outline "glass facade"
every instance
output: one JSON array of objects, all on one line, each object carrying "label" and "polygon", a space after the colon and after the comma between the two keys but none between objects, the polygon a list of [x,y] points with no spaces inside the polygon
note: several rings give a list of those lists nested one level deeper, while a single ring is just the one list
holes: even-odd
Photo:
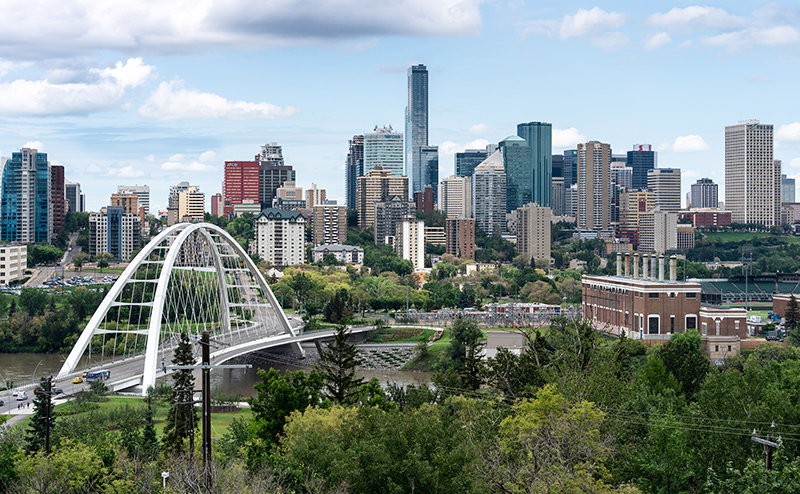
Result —
[{"label": "glass facade", "polygon": [[434,202],[438,204],[439,165],[438,146],[425,146],[421,148],[422,168],[422,190],[424,191],[425,187],[429,186],[433,188]]},{"label": "glass facade", "polygon": [[357,178],[364,175],[364,135],[356,135],[349,142],[349,151],[347,157],[345,166],[346,170],[346,205],[347,209],[356,210],[356,200]]},{"label": "glass facade", "polygon": [[455,175],[459,177],[470,177],[473,175],[475,167],[482,163],[488,156],[488,153],[484,150],[467,150],[463,152],[455,154]]},{"label": "glass facade", "polygon": [[571,150],[565,150],[563,153],[563,159],[564,161],[562,170],[565,181],[565,189],[577,184],[578,168],[578,156],[576,148]]},{"label": "glass facade", "polygon": [[[511,136],[500,142],[499,147],[502,156],[506,181],[506,212],[509,213],[526,204],[533,201],[534,170],[532,166],[531,149],[525,139],[515,136]],[[479,202],[480,198],[475,197],[475,203]]]},{"label": "glass facade", "polygon": [[403,176],[403,134],[394,132],[391,127],[383,128],[376,128],[374,132],[364,134],[364,154],[363,173],[365,174],[379,166],[384,170],[389,170],[392,176]]},{"label": "glass facade", "polygon": [[408,68],[408,105],[406,109],[406,124],[405,163],[406,173],[410,180],[411,189],[410,194],[424,190],[424,161],[422,155],[422,148],[428,146],[428,72],[425,65],[419,64]]},{"label": "glass facade", "polygon": [[8,242],[39,243],[49,241],[51,220],[49,212],[50,190],[50,169],[46,153],[39,153],[34,149],[23,148],[18,152],[12,153],[12,157],[7,160],[3,168],[2,187],[2,199],[0,203],[0,240]]},{"label": "glass facade", "polygon": [[647,188],[647,171],[656,167],[656,152],[651,150],[651,145],[647,144],[642,145],[635,145],[633,150],[627,152],[627,157],[626,166],[632,168],[633,174],[632,185],[632,189],[643,189]]},{"label": "glass facade", "polygon": [[[539,203],[539,206],[552,207],[551,195],[552,191],[552,124],[543,122],[518,123],[517,130],[517,135],[525,140],[530,148],[530,156],[532,171],[531,202]],[[526,204],[522,202],[519,206]]]}]

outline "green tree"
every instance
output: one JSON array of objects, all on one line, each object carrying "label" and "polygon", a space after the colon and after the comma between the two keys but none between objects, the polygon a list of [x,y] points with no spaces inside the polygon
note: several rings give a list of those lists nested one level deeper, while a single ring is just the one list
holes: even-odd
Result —
[{"label": "green tree", "polygon": [[42,377],[35,393],[33,402],[34,412],[30,419],[30,423],[26,432],[26,450],[30,453],[46,450],[48,455],[51,451],[46,449],[48,435],[52,430],[55,423],[56,415],[53,408],[51,397],[51,380]]},{"label": "green tree", "polygon": [[82,252],[78,252],[80,253],[75,254],[72,259],[74,267],[78,268],[79,271],[81,271],[84,264],[88,261],[89,257],[86,253]]},{"label": "green tree", "polygon": [[667,344],[659,346],[657,354],[663,362],[667,371],[671,373],[680,384],[683,392],[689,401],[698,392],[706,376],[710,370],[710,361],[708,355],[700,350],[701,336],[697,330],[689,329],[682,333],[675,333]]},{"label": "green tree", "polygon": [[322,311],[326,321],[333,323],[337,323],[353,315],[353,313],[350,307],[351,299],[347,289],[343,288],[338,290],[326,305]]},{"label": "green tree", "polygon": [[789,338],[792,343],[796,345],[800,345],[800,331],[793,331],[800,328],[800,311],[798,308],[798,304],[794,294],[791,294],[788,301],[784,317],[785,317],[785,327],[790,331]]},{"label": "green tree", "polygon": [[[171,403],[164,430],[164,435],[162,439],[162,446],[164,450],[173,454],[181,452],[185,438],[190,438],[190,445],[193,444],[194,433],[200,422],[193,401],[194,377],[191,369],[177,369],[173,375],[173,391]],[[186,333],[181,333],[180,341],[175,350],[172,361],[172,365],[190,366],[195,364],[190,341]]]},{"label": "green tree", "polygon": [[100,272],[109,266],[109,260],[113,259],[113,255],[107,252],[97,255],[97,266]]},{"label": "green tree", "polygon": [[349,344],[347,340],[350,334],[346,324],[339,324],[334,335],[334,341],[327,345],[320,353],[321,362],[320,369],[324,374],[325,396],[335,403],[342,404],[354,404],[358,397],[359,388],[363,383],[363,379],[355,377],[355,370],[360,361],[355,344]]}]

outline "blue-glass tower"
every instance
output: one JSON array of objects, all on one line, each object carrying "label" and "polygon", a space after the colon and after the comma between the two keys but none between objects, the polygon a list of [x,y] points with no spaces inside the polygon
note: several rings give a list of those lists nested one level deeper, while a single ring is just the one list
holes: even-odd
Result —
[{"label": "blue-glass tower", "polygon": [[[531,148],[525,139],[517,136],[510,136],[499,143],[499,149],[502,157],[504,169],[506,176],[506,213],[511,212],[533,201],[534,170],[532,166]],[[478,202],[481,198],[474,198]]]},{"label": "blue-glass tower", "polygon": [[421,148],[422,168],[422,187],[423,191],[427,186],[432,186],[434,197],[434,202],[438,202],[439,169],[439,163],[438,146],[425,146]]},{"label": "blue-glass tower", "polygon": [[648,187],[647,178],[648,170],[656,168],[656,152],[652,150],[651,144],[633,145],[633,150],[627,152],[627,157],[626,166],[632,168],[633,174],[631,189],[645,189]]},{"label": "blue-glass tower", "polygon": [[483,162],[488,157],[488,153],[484,150],[466,150],[463,152],[455,154],[455,175],[461,177],[471,177],[474,172],[474,168]]},{"label": "blue-glass tower", "polygon": [[408,105],[406,109],[405,150],[405,163],[406,175],[409,176],[411,190],[410,194],[424,190],[423,180],[424,172],[421,151],[423,147],[428,146],[428,72],[426,66],[421,64],[408,67]]},{"label": "blue-glass tower", "polygon": [[563,151],[563,168],[562,168],[565,186],[567,188],[573,185],[577,184],[577,173],[578,157],[576,149],[572,149]]},{"label": "blue-glass tower", "polygon": [[35,149],[23,148],[18,152],[12,153],[12,157],[6,161],[2,174],[2,199],[0,199],[0,240],[7,242],[38,243],[49,242],[51,233],[49,208],[50,202],[50,169],[46,153],[40,153]]},{"label": "blue-glass tower", "polygon": [[551,195],[552,191],[552,124],[543,122],[518,123],[517,130],[517,135],[525,140],[530,147],[533,179],[531,202],[535,202],[544,207],[552,207]]}]

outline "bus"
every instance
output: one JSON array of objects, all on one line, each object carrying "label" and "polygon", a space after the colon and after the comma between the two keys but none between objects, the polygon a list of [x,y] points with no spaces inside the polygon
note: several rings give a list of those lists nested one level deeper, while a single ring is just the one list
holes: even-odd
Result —
[{"label": "bus", "polygon": [[110,379],[110,370],[98,370],[96,371],[90,371],[84,373],[84,378],[89,382],[98,380],[102,381]]}]

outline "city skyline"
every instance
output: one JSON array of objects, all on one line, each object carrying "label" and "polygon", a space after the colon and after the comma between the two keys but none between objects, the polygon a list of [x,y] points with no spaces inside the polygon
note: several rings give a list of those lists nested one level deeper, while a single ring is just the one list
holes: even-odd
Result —
[{"label": "city skyline", "polygon": [[[81,184],[89,210],[99,210],[118,185],[150,185],[152,211],[165,208],[169,185],[188,179],[210,197],[220,191],[225,161],[249,161],[266,142],[282,145],[287,165],[293,165],[301,187],[315,183],[344,205],[344,165],[351,137],[386,124],[402,130],[407,97],[407,67],[421,63],[429,69],[429,144],[439,146],[439,178],[454,175],[453,153],[498,142],[514,134],[518,123],[537,121],[553,123],[553,154],[591,140],[609,143],[616,154],[648,142],[659,153],[658,167],[682,169],[682,192],[702,176],[714,179],[724,197],[724,128],[750,118],[775,125],[775,155],[790,179],[800,173],[800,125],[793,83],[800,58],[798,7],[776,4],[755,10],[743,3],[726,4],[724,8],[607,2],[589,8],[568,2],[545,11],[529,6],[460,1],[452,11],[445,4],[410,1],[383,5],[354,2],[345,7],[306,8],[291,2],[255,10],[248,2],[181,7],[166,1],[142,21],[133,12],[144,4],[120,5],[109,11],[89,2],[58,18],[46,13],[58,11],[45,1],[9,6],[8,16],[39,19],[44,27],[35,37],[12,25],[0,37],[7,40],[0,52],[0,156],[7,157],[24,146],[40,149],[54,165],[64,165],[67,179]],[[500,65],[515,75],[496,80],[478,75]],[[536,80],[537,91],[519,91],[519,81]],[[584,102],[590,96],[602,103],[589,108]],[[369,19],[356,14],[370,7]],[[551,67],[547,77],[540,77],[542,67]],[[278,66],[282,77],[269,77]],[[589,56],[592,64],[577,63]]]}]

